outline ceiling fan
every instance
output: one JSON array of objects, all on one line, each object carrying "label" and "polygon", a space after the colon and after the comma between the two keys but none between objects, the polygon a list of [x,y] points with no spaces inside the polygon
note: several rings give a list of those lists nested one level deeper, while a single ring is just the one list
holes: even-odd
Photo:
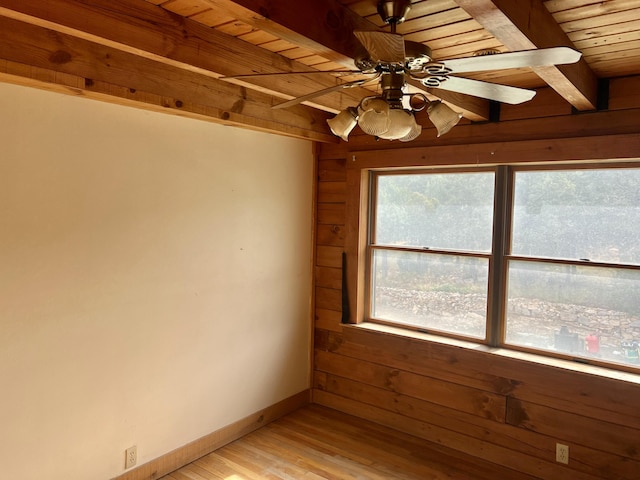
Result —
[{"label": "ceiling fan", "polygon": [[[349,107],[327,122],[333,133],[346,141],[356,124],[366,133],[381,139],[411,141],[420,135],[423,127],[415,121],[415,113],[426,108],[429,118],[438,130],[438,136],[445,134],[458,123],[462,115],[438,100],[430,101],[421,93],[408,94],[404,92],[408,77],[428,87],[466,94],[509,104],[523,103],[533,98],[536,91],[465,78],[457,75],[472,72],[529,67],[538,67],[575,63],[580,59],[581,53],[568,47],[559,47],[485,55],[442,61],[433,61],[429,47],[421,43],[406,40],[396,32],[397,25],[403,21],[411,8],[412,0],[379,0],[377,7],[378,13],[384,22],[390,26],[390,32],[374,31],[353,31],[356,37],[364,48],[364,53],[355,59],[356,70],[338,71],[287,72],[282,74],[333,73],[341,75],[359,74],[365,77],[343,83],[277,104],[272,108],[286,108],[325,94],[378,81],[382,94],[364,98],[357,107]],[[250,74],[223,78],[243,78],[274,74]]]}]

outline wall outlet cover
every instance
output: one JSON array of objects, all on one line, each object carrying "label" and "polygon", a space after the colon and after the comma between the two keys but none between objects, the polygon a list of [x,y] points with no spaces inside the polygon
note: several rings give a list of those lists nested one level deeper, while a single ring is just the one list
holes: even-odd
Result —
[{"label": "wall outlet cover", "polygon": [[136,465],[137,461],[137,448],[134,444],[134,446],[128,448],[125,452],[125,469],[131,468],[132,467]]},{"label": "wall outlet cover", "polygon": [[569,462],[569,446],[563,444],[557,443],[556,444],[556,462],[564,464],[568,464]]}]

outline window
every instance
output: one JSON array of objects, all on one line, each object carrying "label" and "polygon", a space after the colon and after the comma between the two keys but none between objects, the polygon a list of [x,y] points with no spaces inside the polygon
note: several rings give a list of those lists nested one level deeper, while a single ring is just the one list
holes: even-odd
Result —
[{"label": "window", "polygon": [[420,171],[380,171],[372,173],[371,204],[367,249],[368,319],[448,336],[466,338],[492,345],[547,353],[600,363],[640,366],[640,168],[633,166],[545,167],[497,167],[493,168]]}]

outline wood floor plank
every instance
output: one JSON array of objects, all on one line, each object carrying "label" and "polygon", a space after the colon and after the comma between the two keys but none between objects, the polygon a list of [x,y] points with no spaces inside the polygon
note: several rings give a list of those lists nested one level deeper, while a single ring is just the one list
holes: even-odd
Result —
[{"label": "wood floor plank", "polygon": [[396,430],[318,405],[310,405],[280,419],[234,442],[229,444],[167,476],[161,480],[332,480],[352,479],[373,480],[485,480],[498,478],[531,479],[509,469],[457,452]]},{"label": "wood floor plank", "polygon": [[294,459],[289,451],[280,452],[276,445],[271,444],[266,438],[256,435],[246,439],[237,445],[240,451],[247,451],[259,456],[266,464],[270,465],[269,469],[270,473],[276,473],[278,477],[287,480],[309,479],[318,480],[324,478],[307,470]]},{"label": "wood floor plank", "polygon": [[[369,478],[376,478],[381,474],[384,479],[393,478],[403,479],[424,478],[435,478],[446,469],[439,466],[434,467],[427,464],[415,461],[416,455],[420,449],[403,440],[403,445],[396,449],[396,441],[389,442],[389,436],[376,440],[376,432],[359,427],[342,430],[346,425],[333,422],[326,418],[320,418],[322,424],[318,426],[313,425],[291,419],[290,428],[296,432],[294,438],[305,438],[308,445],[314,445],[318,448],[324,448],[333,449],[339,455],[346,457],[350,462],[366,466],[371,473]],[[273,425],[274,430],[287,423]]]},{"label": "wood floor plank", "polygon": [[[421,465],[416,465],[415,461],[407,458],[403,459],[395,458],[384,452],[377,452],[379,455],[373,455],[375,450],[367,448],[363,449],[372,453],[371,459],[367,459],[361,463],[353,459],[354,456],[351,451],[344,449],[344,445],[338,444],[332,446],[326,445],[318,447],[319,448],[331,450],[332,447],[335,452],[333,456],[327,453],[330,462],[334,463],[341,473],[348,472],[357,478],[364,478],[374,480],[386,480],[393,478],[398,480],[431,479],[435,480],[448,477],[443,475],[443,470],[433,466]],[[384,462],[371,461],[380,457],[384,458]],[[361,444],[367,442],[365,438],[360,439]],[[467,477],[457,477],[461,480],[467,479]]]},{"label": "wood floor plank", "polygon": [[[482,462],[472,461],[470,466],[466,456],[454,455],[447,449],[406,434],[332,410],[328,409],[312,412],[308,421],[321,426],[320,431],[313,434],[317,436],[334,434],[328,441],[350,451],[359,451],[371,458],[377,459],[376,467],[385,472],[391,473],[385,478],[438,479],[477,480],[485,477],[479,475],[478,471],[485,467]],[[497,471],[502,467],[490,466]],[[300,411],[301,416],[310,413]],[[290,417],[294,422],[296,417]],[[522,478],[516,476],[508,478]],[[485,478],[497,478],[493,476]]]},{"label": "wood floor plank", "polygon": [[345,456],[334,446],[328,446],[313,442],[301,435],[297,435],[291,430],[283,432],[281,428],[271,429],[272,447],[276,447],[283,455],[288,454],[302,460],[297,461],[309,471],[326,478],[338,478],[348,471],[357,478],[367,478],[373,480],[386,480],[389,476],[384,476],[368,465],[351,460]]}]

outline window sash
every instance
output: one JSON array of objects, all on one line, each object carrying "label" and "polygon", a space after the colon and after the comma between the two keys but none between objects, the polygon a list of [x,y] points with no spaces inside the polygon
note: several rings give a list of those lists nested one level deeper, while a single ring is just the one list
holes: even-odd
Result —
[{"label": "window sash", "polygon": [[[377,322],[398,325],[424,332],[431,331],[450,336],[464,338],[472,338],[477,341],[486,341],[488,308],[487,304],[488,274],[491,255],[469,252],[438,251],[412,248],[372,246],[369,251],[370,272],[368,289],[369,297],[367,316]],[[474,299],[474,311],[455,312],[455,309],[450,309],[449,321],[447,326],[428,320],[434,317],[433,308],[440,310],[447,307],[445,302],[447,294],[458,288],[475,292],[468,296]],[[404,273],[409,268],[414,270],[408,281],[404,279],[389,281],[389,271],[393,271],[401,262],[405,262]],[[395,298],[404,297],[398,302],[384,301],[385,292],[395,292]],[[426,289],[424,280],[430,280],[429,285],[437,284],[434,288]],[[482,305],[478,305],[478,291],[482,293]],[[413,310],[420,311],[421,318],[418,320]],[[479,316],[482,316],[482,323],[478,324]]]}]

